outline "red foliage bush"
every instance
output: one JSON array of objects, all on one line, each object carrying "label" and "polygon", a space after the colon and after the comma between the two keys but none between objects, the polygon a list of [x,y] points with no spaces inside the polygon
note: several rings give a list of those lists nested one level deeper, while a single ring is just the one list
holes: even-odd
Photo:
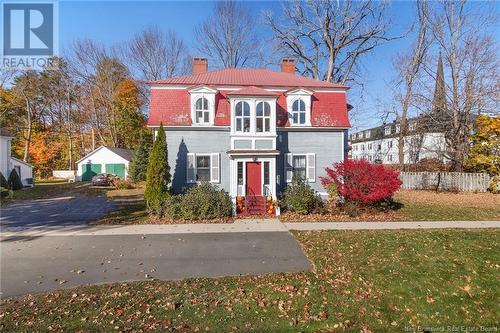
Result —
[{"label": "red foliage bush", "polygon": [[334,164],[332,168],[326,168],[327,176],[321,178],[322,185],[326,188],[329,184],[334,183],[337,188],[337,193],[347,201],[364,203],[365,204],[373,204],[391,198],[401,185],[399,178],[399,172],[391,168],[378,164],[371,164],[364,160],[344,160],[346,161]]}]

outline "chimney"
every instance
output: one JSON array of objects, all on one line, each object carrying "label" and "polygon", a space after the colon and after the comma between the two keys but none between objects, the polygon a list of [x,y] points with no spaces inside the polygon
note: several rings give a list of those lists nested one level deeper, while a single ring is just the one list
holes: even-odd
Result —
[{"label": "chimney", "polygon": [[193,58],[193,70],[192,68],[193,75],[199,74],[206,73],[208,69],[208,62],[206,58]]},{"label": "chimney", "polygon": [[294,60],[292,59],[288,59],[284,58],[286,59],[282,59],[281,66],[281,72],[292,74],[295,74],[295,67]]}]

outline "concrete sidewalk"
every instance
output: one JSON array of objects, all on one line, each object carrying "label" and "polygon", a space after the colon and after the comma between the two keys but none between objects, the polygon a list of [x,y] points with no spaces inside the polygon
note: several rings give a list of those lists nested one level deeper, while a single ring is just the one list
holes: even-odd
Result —
[{"label": "concrete sidewalk", "polygon": [[500,228],[500,221],[426,221],[404,222],[351,222],[283,223],[276,219],[242,219],[230,224],[188,224],[166,225],[157,225],[145,224],[141,225],[107,226],[91,226],[80,228],[63,227],[55,229],[31,229],[1,232],[0,237],[18,237],[22,236],[29,237],[52,236],[84,236],[93,235],[97,236],[116,235],[159,234],[193,234],[249,232],[285,232],[291,230],[373,230],[396,229],[424,229],[447,228]]}]

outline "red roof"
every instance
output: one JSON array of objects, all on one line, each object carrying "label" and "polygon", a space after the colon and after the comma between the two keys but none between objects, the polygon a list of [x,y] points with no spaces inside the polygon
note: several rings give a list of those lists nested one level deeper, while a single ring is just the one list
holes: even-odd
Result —
[{"label": "red roof", "polygon": [[347,89],[347,87],[339,84],[317,80],[287,73],[279,72],[263,69],[231,68],[222,69],[194,75],[184,76],[149,82],[149,84],[182,85],[214,85],[237,86],[261,86],[284,87],[298,87],[321,88],[342,88]]},{"label": "red roof", "polygon": [[274,92],[263,89],[258,87],[252,86],[251,86],[235,91],[233,91],[226,94],[229,96],[267,96],[278,97],[279,93]]}]

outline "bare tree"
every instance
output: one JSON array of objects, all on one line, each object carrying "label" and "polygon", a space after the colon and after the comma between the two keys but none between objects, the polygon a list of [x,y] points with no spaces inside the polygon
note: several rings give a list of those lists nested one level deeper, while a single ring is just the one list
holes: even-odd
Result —
[{"label": "bare tree", "polygon": [[[500,80],[498,69],[499,63],[497,53],[498,48],[488,28],[498,23],[498,17],[491,14],[494,10],[485,12],[486,7],[482,4],[468,3],[463,0],[458,2],[442,1],[434,11],[435,15],[432,20],[431,28],[438,47],[443,51],[443,61],[445,69],[444,90],[446,97],[446,108],[439,114],[433,114],[437,122],[446,123],[445,137],[447,145],[447,157],[451,163],[452,170],[462,171],[464,162],[470,147],[468,138],[473,128],[475,114],[498,112]],[[430,76],[435,78],[436,74],[429,67],[428,72]]]},{"label": "bare tree", "polygon": [[321,80],[343,84],[354,81],[359,73],[361,59],[379,46],[398,37],[392,37],[387,33],[391,22],[385,17],[386,2],[369,1],[346,1],[323,0],[319,1],[297,1],[283,5],[283,16],[281,20],[274,18],[270,12],[265,13],[265,22],[272,30],[276,49],[285,55],[296,59],[302,74]]},{"label": "bare tree", "polygon": [[259,60],[259,42],[255,35],[255,19],[250,13],[248,9],[242,2],[230,1],[221,1],[215,3],[212,15],[200,25],[195,28],[195,34],[199,45],[198,51],[210,58],[216,61],[217,65],[227,68],[243,67],[250,65]]},{"label": "bare tree", "polygon": [[399,164],[402,166],[405,162],[404,156],[405,150],[405,138],[408,133],[408,113],[413,97],[413,88],[414,84],[417,79],[425,60],[431,41],[429,37],[429,11],[427,2],[423,0],[416,1],[417,21],[417,36],[415,45],[411,48],[409,53],[401,56],[398,60],[398,75],[397,86],[403,86],[403,91],[399,97],[401,109],[398,115],[400,127],[398,138],[398,152]]},{"label": "bare tree", "polygon": [[145,81],[153,81],[171,77],[185,73],[185,67],[183,64],[188,56],[188,50],[182,39],[180,39],[174,31],[163,32],[158,26],[149,26],[135,36],[126,46],[124,52],[126,61],[137,79]]}]

